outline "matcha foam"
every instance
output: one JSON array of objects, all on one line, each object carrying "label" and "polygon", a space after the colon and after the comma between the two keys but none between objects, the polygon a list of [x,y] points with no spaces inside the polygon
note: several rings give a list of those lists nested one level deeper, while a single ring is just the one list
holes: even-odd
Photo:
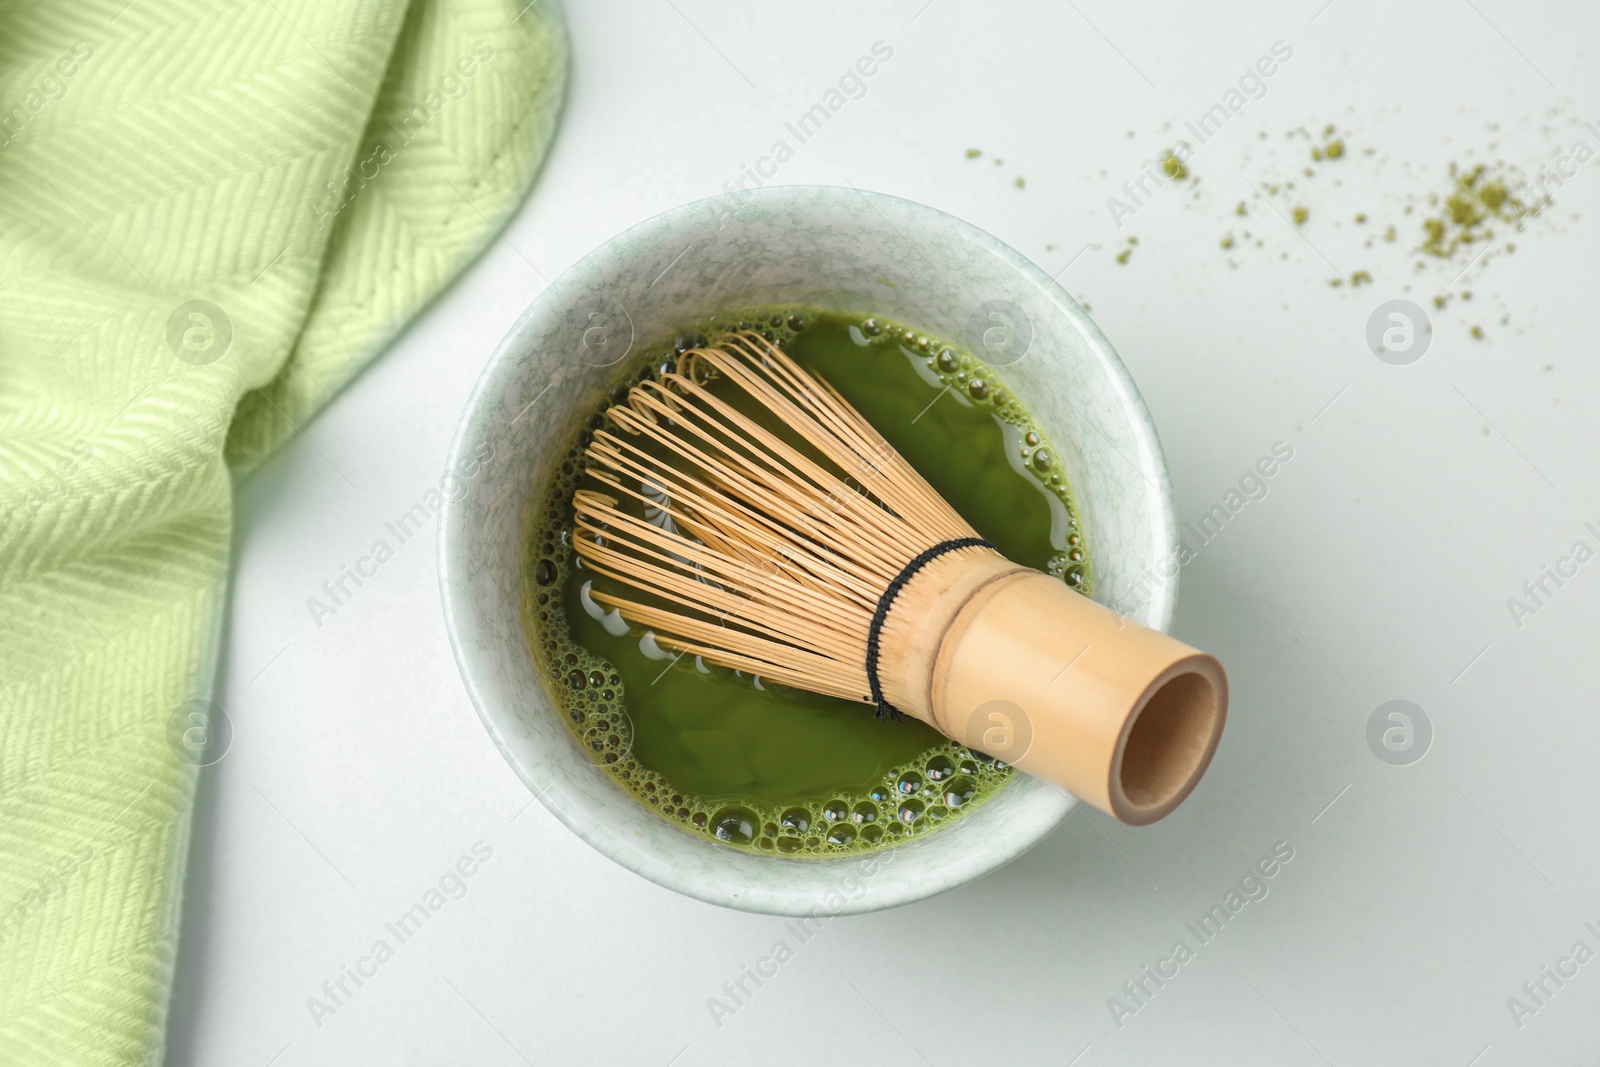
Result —
[{"label": "matcha foam", "polygon": [[[805,307],[738,308],[691,325],[676,337],[650,346],[625,366],[605,400],[586,416],[534,504],[523,572],[525,625],[534,658],[565,720],[600,772],[680,829],[743,850],[800,858],[867,852],[920,837],[958,820],[996,794],[1014,778],[1015,770],[913,721],[881,722],[868,706],[795,690],[674,653],[593,600],[593,590],[620,587],[585,569],[571,546],[573,492],[587,483],[583,451],[631,386],[670,371],[679,353],[735,328],[755,328],[845,395],[965,517],[1010,556],[1087,593],[1092,578],[1065,470],[1046,436],[988,366],[961,349],[899,324]],[[665,511],[644,508],[644,517],[664,522]]]}]

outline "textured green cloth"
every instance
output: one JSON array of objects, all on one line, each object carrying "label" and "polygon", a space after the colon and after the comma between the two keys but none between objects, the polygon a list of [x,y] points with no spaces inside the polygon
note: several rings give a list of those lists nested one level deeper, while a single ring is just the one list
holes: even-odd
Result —
[{"label": "textured green cloth", "polygon": [[210,698],[225,597],[234,480],[291,435],[496,235],[529,188],[554,130],[567,77],[564,26],[544,0],[117,0],[16,0],[0,6],[0,1064],[131,1064],[161,1059],[197,763],[196,703]]}]

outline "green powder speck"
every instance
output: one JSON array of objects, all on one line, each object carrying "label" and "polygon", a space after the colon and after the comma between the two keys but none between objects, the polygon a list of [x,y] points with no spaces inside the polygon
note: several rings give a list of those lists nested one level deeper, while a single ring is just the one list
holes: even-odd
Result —
[{"label": "green powder speck", "polygon": [[1189,172],[1183,161],[1178,158],[1170,149],[1161,162],[1162,169],[1167,175],[1175,180],[1181,181],[1189,178]]},{"label": "green powder speck", "polygon": [[1122,265],[1126,265],[1131,255],[1132,247],[1123,249],[1115,258],[1117,262]]},{"label": "green powder speck", "polygon": [[1368,271],[1362,270],[1357,270],[1351,276],[1351,283],[1354,288],[1363,284],[1370,284],[1373,280],[1371,275]]},{"label": "green powder speck", "polygon": [[1475,198],[1458,194],[1450,197],[1446,204],[1447,211],[1450,221],[1461,227],[1470,227],[1482,221],[1487,213]]},{"label": "green powder speck", "polygon": [[1524,215],[1539,213],[1539,204],[1529,205],[1512,196],[1503,180],[1485,177],[1485,167],[1481,164],[1466,173],[1452,163],[1451,174],[1455,182],[1454,188],[1444,200],[1443,211],[1437,216],[1425,219],[1423,225],[1425,237],[1421,250],[1437,258],[1448,258],[1463,246],[1492,239],[1494,234],[1489,225],[1493,219],[1517,224]]},{"label": "green powder speck", "polygon": [[1220,247],[1224,249],[1232,249],[1234,246],[1234,238],[1230,234],[1221,239]]},{"label": "green powder speck", "polygon": [[1020,189],[1025,187],[1025,179],[1021,176],[1017,176],[1014,181],[1015,186]]},{"label": "green powder speck", "polygon": [[965,154],[967,159],[972,159],[979,158],[982,154],[982,150],[975,148],[968,148]]},{"label": "green powder speck", "polygon": [[1471,330],[1471,334],[1474,338],[1479,340],[1483,339],[1485,335],[1484,332],[1480,326],[1474,325]]},{"label": "green powder speck", "polygon": [[1248,212],[1246,202],[1240,200],[1235,209],[1235,214],[1242,217],[1247,216]]},{"label": "green powder speck", "polygon": [[1309,210],[1303,206],[1297,206],[1293,208],[1292,216],[1294,223],[1298,226],[1303,224],[1309,219]]},{"label": "green powder speck", "polygon": [[1367,221],[1367,215],[1364,213],[1357,213],[1354,217],[1354,221],[1358,224],[1365,224]]},{"label": "green powder speck", "polygon": [[[1424,220],[1424,228],[1428,238],[1424,247],[1432,250],[1442,245],[1446,234],[1446,224],[1444,218]],[[1435,253],[1441,255],[1448,254],[1442,251]]]},{"label": "green powder speck", "polygon": [[1334,140],[1327,145],[1325,149],[1325,154],[1327,158],[1331,160],[1340,158],[1344,155],[1345,147],[1342,140]]}]

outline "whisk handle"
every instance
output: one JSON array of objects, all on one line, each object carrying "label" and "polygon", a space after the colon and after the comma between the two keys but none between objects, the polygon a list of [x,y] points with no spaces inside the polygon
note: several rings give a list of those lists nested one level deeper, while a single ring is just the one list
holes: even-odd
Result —
[{"label": "whisk handle", "polygon": [[1126,619],[1052,577],[994,558],[950,565],[920,590],[919,620],[899,629],[911,645],[896,662],[911,675],[926,680],[897,687],[904,708],[953,738],[1059,786],[1129,824],[1144,825],[1164,817],[1191,793],[1215,752],[1226,717],[1227,680],[1219,661],[1169,636]]}]

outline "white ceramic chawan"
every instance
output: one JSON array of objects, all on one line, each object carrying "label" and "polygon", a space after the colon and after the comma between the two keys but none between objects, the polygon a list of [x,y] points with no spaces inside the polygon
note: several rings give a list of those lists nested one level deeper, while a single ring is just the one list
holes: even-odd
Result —
[{"label": "white ceramic chawan", "polygon": [[449,468],[464,489],[442,511],[439,564],[446,623],[466,686],[490,735],[515,771],[552,813],[600,852],[662,886],[722,906],[780,915],[861,913],[918,900],[970,881],[1019,856],[1056,826],[1076,802],[1052,786],[1022,775],[989,802],[943,829],[872,857],[798,860],[739,852],[678,830],[626,794],[592,764],[557,713],[525,644],[519,568],[530,503],[542,494],[547,468],[639,349],[701,316],[738,305],[801,303],[874,314],[962,343],[1000,368],[997,376],[1043,424],[1067,467],[1080,507],[1096,598],[1145,625],[1165,630],[1174,606],[1176,531],[1164,461],[1148,414],[1121,361],[1084,311],[1036,266],[991,236],[945,213],[894,197],[828,187],[773,187],[684,205],[634,227],[584,257],[537,298],[503,340],[477,383],[452,444]]}]

